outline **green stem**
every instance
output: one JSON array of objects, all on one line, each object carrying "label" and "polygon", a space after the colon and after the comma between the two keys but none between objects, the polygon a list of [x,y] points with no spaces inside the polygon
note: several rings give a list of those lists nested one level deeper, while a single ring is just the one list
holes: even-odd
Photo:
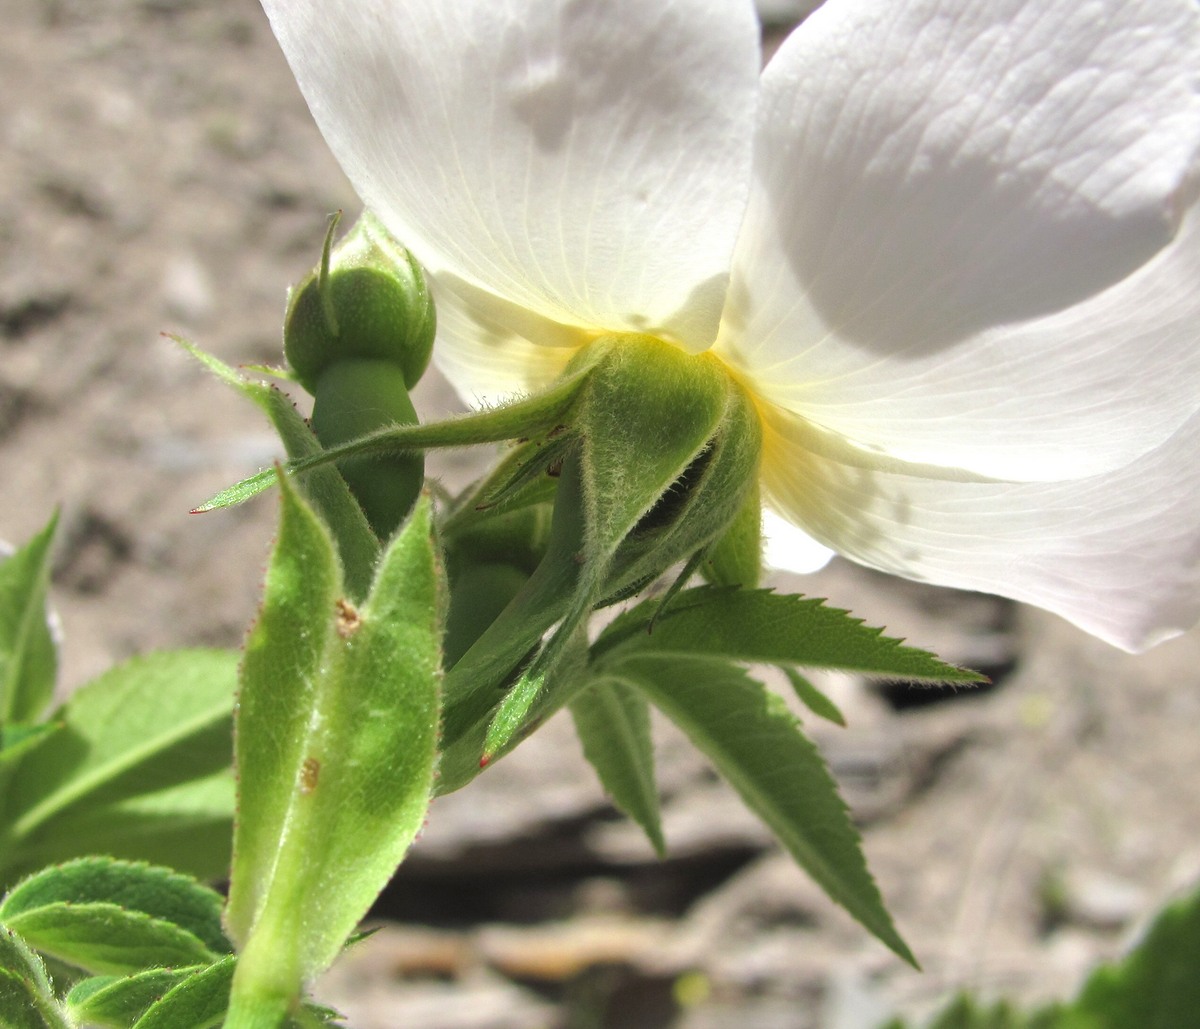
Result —
[{"label": "green stem", "polygon": [[[303,916],[304,895],[303,868],[297,868],[297,853],[306,849],[297,845],[305,837],[302,826],[282,844],[277,867],[268,887],[268,896],[260,916],[252,928],[245,946],[239,955],[232,985],[229,1011],[226,1018],[225,1029],[277,1029],[299,1002],[302,989],[302,959],[296,944],[305,937],[300,922]],[[297,820],[304,821],[302,814]]]},{"label": "green stem", "polygon": [[[390,426],[353,441],[289,463],[285,471],[294,474],[333,462],[364,455],[396,455],[422,450],[477,445],[548,434],[568,419],[578,393],[591,370],[586,368],[541,393],[505,406],[444,421],[419,425]],[[276,482],[275,469],[264,470],[222,491],[194,510],[200,513],[241,503],[264,491]]]}]

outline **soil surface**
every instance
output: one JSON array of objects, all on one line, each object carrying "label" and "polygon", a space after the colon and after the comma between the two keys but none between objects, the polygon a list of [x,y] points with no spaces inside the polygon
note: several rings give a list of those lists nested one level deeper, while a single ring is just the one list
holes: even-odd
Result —
[{"label": "soil surface", "polygon": [[[636,830],[613,813],[580,756],[568,720],[558,719],[467,790],[436,802],[428,830],[381,904],[391,919],[316,986],[358,1028],[409,1026],[439,1029],[554,1027],[869,1029],[890,1012],[923,1013],[960,986],[1027,999],[1067,995],[1096,960],[1118,954],[1164,899],[1200,878],[1199,634],[1194,633],[1138,658],[1120,654],[1050,616],[990,598],[917,587],[836,562],[819,576],[791,584],[994,675],[993,690],[955,693],[881,689],[849,676],[822,680],[851,720],[844,731],[809,720],[860,822],[871,864],[900,927],[925,967],[921,974],[899,963],[822,896],[684,742],[660,726],[669,860],[659,863]],[[276,510],[270,498],[224,513],[192,517],[188,510],[221,487],[272,460],[278,448],[256,410],[212,380],[161,333],[185,334],[230,363],[277,361],[284,290],[315,262],[329,211],[358,204],[315,129],[256,3],[244,0],[0,0],[0,538],[23,541],[60,505],[64,517],[53,590],[66,635],[61,687],[65,692],[136,651],[191,645],[237,646],[254,609]],[[458,407],[449,389],[431,376],[417,403],[426,419]],[[472,473],[469,456],[437,465],[453,486]]]}]

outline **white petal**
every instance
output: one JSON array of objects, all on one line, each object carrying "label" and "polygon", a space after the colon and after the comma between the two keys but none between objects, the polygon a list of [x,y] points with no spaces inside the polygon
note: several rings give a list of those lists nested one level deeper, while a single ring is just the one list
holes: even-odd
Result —
[{"label": "white petal", "polygon": [[764,547],[764,562],[769,568],[800,574],[811,574],[825,567],[834,555],[834,551],[819,543],[806,533],[772,510],[764,509],[762,519]]},{"label": "white petal", "polygon": [[364,201],[434,275],[447,272],[554,321],[600,330],[656,332],[699,351],[715,337],[733,245],[748,191],[759,57],[757,22],[749,0],[266,0],[263,5],[324,136]]},{"label": "white petal", "polygon": [[1114,473],[1061,482],[1011,483],[948,477],[929,467],[880,462],[879,456],[847,447],[792,418],[770,418],[764,473],[765,493],[777,507],[818,540],[860,563],[909,578],[1003,595],[1051,610],[1099,637],[1128,650],[1141,650],[1190,628],[1200,619],[1200,420],[1198,414],[1162,446]]},{"label": "white petal", "polygon": [[433,356],[436,364],[467,405],[474,407],[493,405],[542,389],[557,379],[578,347],[592,337],[509,304],[452,276],[431,279],[437,312],[438,330]]},{"label": "white petal", "polygon": [[1192,0],[888,0],[831,0],[796,31],[765,72],[754,193],[739,246],[720,348],[771,400],[847,437],[905,460],[968,468],[991,477],[1043,479],[1083,476],[1118,466],[1164,441],[1200,404],[1200,225],[1188,205],[1194,200],[1200,131],[1200,6]]}]

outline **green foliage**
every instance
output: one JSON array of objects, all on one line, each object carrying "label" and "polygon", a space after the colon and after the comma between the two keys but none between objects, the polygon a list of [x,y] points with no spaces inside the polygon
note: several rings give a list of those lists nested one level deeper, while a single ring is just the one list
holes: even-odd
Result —
[{"label": "green foliage", "polygon": [[57,667],[57,652],[46,614],[46,599],[50,570],[50,553],[57,522],[56,515],[31,541],[0,561],[0,726],[33,721],[40,715],[49,701],[53,691]]},{"label": "green foliage", "polygon": [[69,1024],[66,1015],[55,998],[49,976],[42,960],[21,938],[0,924],[0,1029],[66,1029]]},{"label": "green foliage", "polygon": [[181,968],[152,968],[126,976],[96,976],[82,980],[69,991],[65,999],[67,1007],[74,1019],[83,1024],[124,1029],[134,1024],[172,989],[205,966],[190,966]]},{"label": "green foliage", "polygon": [[360,611],[345,599],[335,549],[323,525],[286,480],[282,480],[282,524],[269,568],[260,618],[247,640],[239,702],[236,757],[241,787],[227,925],[241,949],[229,1026],[265,1024],[289,1008],[304,983],[332,961],[419,831],[432,789],[439,715],[440,645],[445,603],[443,577],[433,539],[430,503],[424,498],[383,555],[370,595]]},{"label": "green foliage", "polygon": [[645,602],[612,623],[597,642],[596,653],[607,663],[610,651],[620,659],[634,654],[648,656],[681,653],[712,656],[739,661],[851,670],[870,675],[921,682],[970,683],[985,681],[978,673],[941,662],[933,655],[890,638],[842,610],[827,606],[823,600],[776,594],[768,590],[741,590],[702,586],[681,594],[663,614],[650,602]]},{"label": "green foliage", "polygon": [[[177,870],[209,880],[225,877],[228,871],[235,790],[231,770],[227,766],[212,775],[173,787],[150,792],[92,809],[83,804],[57,823],[54,837],[47,836],[42,846],[27,846],[17,870],[27,870],[31,864],[40,865],[54,856],[74,856],[81,850],[133,860],[144,860],[169,865]],[[223,740],[225,753],[229,752],[229,740]]]},{"label": "green foliage", "polygon": [[[3,803],[6,845],[0,853],[0,860],[11,872],[101,849],[145,857],[148,848],[178,868],[216,877],[226,870],[232,809],[229,770],[237,655],[229,651],[187,650],[140,656],[112,669],[79,690],[51,716],[55,729],[23,756],[13,772]],[[126,831],[137,843],[130,851],[119,846]]]},{"label": "green foliage", "polygon": [[174,986],[161,998],[143,1012],[136,1022],[132,1024],[132,1029],[208,1029],[223,1024],[229,1004],[231,983],[236,970],[236,959],[229,955],[196,970]]},{"label": "green foliage", "polygon": [[132,972],[153,965],[189,965],[209,959],[212,955],[194,935],[171,923],[112,904],[98,902],[77,904],[64,902],[42,906],[18,913],[0,913],[7,925],[43,953],[96,974]]},{"label": "green foliage", "polygon": [[[160,867],[101,858],[90,858],[42,870],[10,891],[0,903],[0,1029],[71,1029],[83,1025],[122,1029],[206,1029],[224,1024],[237,960],[220,928],[221,897],[192,879]],[[73,983],[61,1001],[37,950],[52,956],[60,966],[96,973]],[[305,1002],[279,1025],[292,1029],[332,1024],[336,1013]]]},{"label": "green foliage", "polygon": [[782,670],[800,701],[812,712],[822,718],[842,727],[846,726],[845,718],[841,711],[826,695],[819,690],[805,677],[791,667],[783,666]]},{"label": "green foliage", "polygon": [[1077,1002],[1064,1013],[1063,1029],[1172,1029],[1187,1025],[1200,1011],[1200,890],[1165,908],[1137,948],[1122,961],[1100,969],[1089,978]]},{"label": "green foliage", "polygon": [[782,700],[735,665],[708,657],[630,655],[607,673],[635,687],[673,720],[740,794],[745,803],[761,817],[798,862],[828,894],[903,959],[915,965],[915,959],[895,929],[863,860],[858,837],[824,762]]},{"label": "green foliage", "polygon": [[189,879],[160,868],[99,858],[93,858],[43,870],[12,889],[0,904],[0,923],[40,951],[63,962],[95,974],[128,974],[152,967],[195,964],[211,960],[228,947],[215,921],[221,898]]},{"label": "green foliage", "polygon": [[[1093,971],[1076,999],[1024,1013],[1006,1000],[988,1004],[964,994],[956,996],[926,1029],[1185,1029],[1200,1022],[1200,888],[1164,908],[1138,945],[1123,959]],[[895,1018],[883,1029],[908,1029],[908,1023]]]},{"label": "green foliage", "polygon": [[[68,995],[69,1017],[113,1026],[230,1026],[236,1029],[325,1023],[327,1014],[299,1005],[305,985],[334,959],[422,826],[431,794],[461,787],[563,705],[570,707],[586,756],[616,804],[639,823],[660,855],[664,849],[650,730],[651,703],[679,724],[824,889],[898,954],[911,962],[861,857],[859,840],[823,762],[780,697],[750,677],[741,664],[777,664],[810,710],[841,723],[841,713],[795,669],[819,666],[920,681],[967,683],[981,678],[886,636],[822,602],[757,590],[760,538],[757,477],[762,430],[752,404],[718,363],[643,337],[610,337],[584,350],[555,387],[511,405],[438,424],[419,426],[404,391],[411,368],[380,370],[373,348],[331,361],[298,343],[292,365],[317,398],[316,435],[283,394],[193,350],[199,360],[266,412],[292,458],[286,472],[269,470],[221,494],[208,508],[239,501],[278,481],[282,513],[259,619],[249,634],[240,670],[236,754],[240,785],[232,884],[224,923],[239,947],[235,960],[219,924],[215,894],[160,869],[93,858],[41,873],[13,890],[0,907],[17,965],[0,970],[28,996],[45,997],[39,1025],[67,1019],[31,946],[91,974]],[[11,777],[0,810],[0,861],[11,873],[89,849],[139,854],[212,875],[226,867],[231,784],[228,766],[236,656],[220,651],[186,651],[134,659],[81,690],[46,723],[36,721],[53,681],[53,648],[44,616],[49,529],[5,566],[0,583],[0,642],[9,719],[0,729],[0,774]],[[384,549],[380,545],[417,490],[424,448],[518,439],[496,469],[441,517],[454,600],[442,682],[446,579],[430,501],[423,497]],[[344,275],[344,296],[327,267],[292,299],[297,327],[364,342],[373,314],[345,299],[373,276]],[[595,609],[628,597],[682,563],[668,593],[622,614],[589,646],[586,624]],[[697,570],[718,585],[686,589]],[[406,469],[403,482],[381,480],[386,467]]]},{"label": "green foliage", "polygon": [[659,856],[664,858],[666,850],[661,825],[648,706],[643,695],[622,680],[600,678],[571,698],[569,706],[584,752],[616,806],[641,826]]},{"label": "green foliage", "polygon": [[40,951],[57,959],[95,974],[134,972],[151,966],[187,965],[211,959],[213,955],[194,934],[168,921],[154,918],[142,912],[106,902],[56,902],[33,907],[17,912],[0,911],[0,919]]},{"label": "green foliage", "polygon": [[10,925],[16,916],[58,904],[77,906],[92,903],[109,903],[128,911],[139,912],[187,930],[214,953],[230,951],[221,926],[222,896],[190,878],[161,867],[90,857],[77,860],[35,873],[10,890],[0,905],[0,920]]},{"label": "green foliage", "polygon": [[24,725],[11,725],[0,727],[0,776],[14,769],[18,762],[36,747],[58,731],[59,725],[52,723],[35,723]]}]

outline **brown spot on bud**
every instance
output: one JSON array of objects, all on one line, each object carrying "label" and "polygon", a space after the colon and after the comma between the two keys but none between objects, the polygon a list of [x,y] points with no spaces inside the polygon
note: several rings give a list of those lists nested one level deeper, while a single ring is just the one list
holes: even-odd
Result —
[{"label": "brown spot on bud", "polygon": [[310,756],[304,758],[301,766],[299,778],[299,790],[302,795],[311,794],[317,788],[320,771],[320,762],[315,758]]},{"label": "brown spot on bud", "polygon": [[361,618],[356,607],[348,599],[342,598],[336,602],[336,620],[335,625],[338,635],[343,639],[348,639],[355,634],[361,624]]}]

